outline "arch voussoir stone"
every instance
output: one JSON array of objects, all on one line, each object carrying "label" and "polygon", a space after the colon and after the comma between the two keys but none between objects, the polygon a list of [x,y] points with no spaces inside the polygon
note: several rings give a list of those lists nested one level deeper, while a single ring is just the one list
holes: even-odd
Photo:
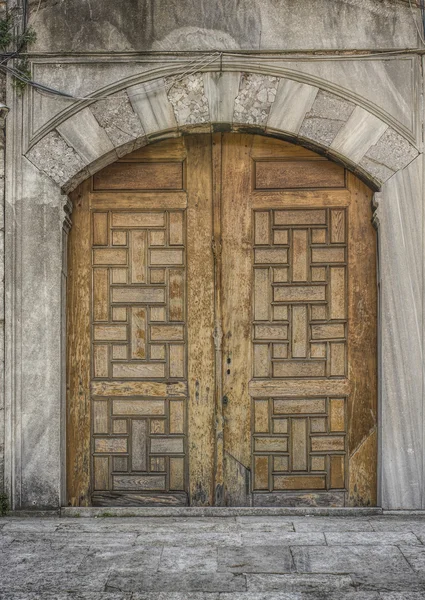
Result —
[{"label": "arch voussoir stone", "polygon": [[223,123],[230,130],[260,131],[311,147],[345,164],[376,188],[413,160],[420,153],[409,141],[379,117],[352,101],[312,85],[281,77],[259,73],[221,72],[210,71],[179,77],[161,78],[134,85],[105,99],[101,99],[64,120],[40,140],[26,153],[26,157],[40,170],[46,173],[67,193],[83,180],[108,164],[155,139],[195,131],[206,131],[223,128]]}]

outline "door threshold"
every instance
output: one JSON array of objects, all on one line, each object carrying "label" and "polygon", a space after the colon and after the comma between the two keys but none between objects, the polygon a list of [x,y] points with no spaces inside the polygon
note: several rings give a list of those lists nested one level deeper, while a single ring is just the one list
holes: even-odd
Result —
[{"label": "door threshold", "polygon": [[383,514],[382,508],[376,507],[278,507],[139,507],[119,507],[61,507],[61,517],[79,518],[123,517],[229,517],[251,516],[255,517],[264,516],[275,517],[286,516],[290,517],[303,516],[326,516],[363,517]]}]

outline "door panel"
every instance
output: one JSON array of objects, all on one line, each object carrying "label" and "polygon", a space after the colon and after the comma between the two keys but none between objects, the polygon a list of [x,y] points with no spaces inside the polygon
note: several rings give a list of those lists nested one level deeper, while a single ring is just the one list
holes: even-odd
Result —
[{"label": "door panel", "polygon": [[376,323],[375,236],[370,220],[370,190],[344,169],[305,149],[276,140],[244,134],[205,134],[164,141],[137,151],[100,172],[74,194],[74,223],[69,242],[68,317],[68,495],[70,504],[231,505],[372,505],[376,503]]}]

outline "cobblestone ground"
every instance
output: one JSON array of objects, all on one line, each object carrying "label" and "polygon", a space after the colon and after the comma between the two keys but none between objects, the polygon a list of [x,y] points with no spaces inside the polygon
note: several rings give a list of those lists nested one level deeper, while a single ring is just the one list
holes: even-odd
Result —
[{"label": "cobblestone ground", "polygon": [[250,600],[314,600],[318,599],[389,600],[425,600],[425,518],[384,516],[366,517],[316,517],[112,518],[0,518],[0,600]]}]

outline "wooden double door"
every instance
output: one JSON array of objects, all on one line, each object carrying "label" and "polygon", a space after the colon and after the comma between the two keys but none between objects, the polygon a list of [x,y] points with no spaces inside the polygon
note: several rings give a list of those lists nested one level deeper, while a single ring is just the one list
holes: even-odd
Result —
[{"label": "wooden double door", "polygon": [[138,150],[100,171],[73,194],[73,223],[68,244],[67,303],[67,463],[68,503],[72,505],[228,505],[233,506],[372,505],[376,503],[376,293],[375,236],[371,221],[371,194],[368,188],[342,167],[304,148],[262,136],[219,133],[196,135],[162,141]]}]

